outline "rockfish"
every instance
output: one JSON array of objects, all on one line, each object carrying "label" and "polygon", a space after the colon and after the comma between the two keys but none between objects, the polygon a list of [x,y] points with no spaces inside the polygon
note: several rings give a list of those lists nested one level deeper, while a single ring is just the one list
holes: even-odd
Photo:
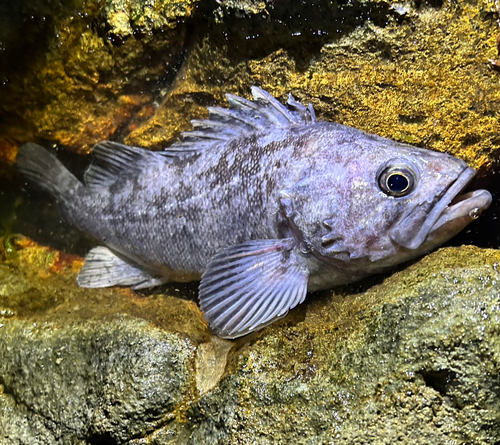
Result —
[{"label": "rockfish", "polygon": [[229,108],[209,107],[209,119],[192,121],[195,130],[183,134],[181,140],[160,153],[112,142],[101,142],[93,149],[94,161],[85,174],[85,185],[76,179],[54,156],[41,147],[30,143],[21,147],[17,159],[19,170],[58,199],[61,214],[71,223],[91,235],[104,245],[91,250],[78,277],[81,287],[132,286],[135,290],[173,281],[184,282],[202,279],[199,290],[200,306],[212,330],[221,337],[235,338],[259,329],[286,315],[290,309],[303,302],[307,292],[349,283],[426,253],[453,237],[490,205],[492,197],[486,189],[460,194],[476,173],[463,161],[453,156],[403,144],[336,123],[317,121],[312,105],[305,106],[290,97],[285,106],[265,91],[252,87],[253,101],[227,94]]}]

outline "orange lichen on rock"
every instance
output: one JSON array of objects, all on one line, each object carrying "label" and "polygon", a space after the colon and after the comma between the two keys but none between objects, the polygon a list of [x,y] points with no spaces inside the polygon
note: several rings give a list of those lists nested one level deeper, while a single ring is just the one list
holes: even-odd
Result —
[{"label": "orange lichen on rock", "polygon": [[[77,255],[67,254],[56,250],[46,246],[41,246],[31,239],[20,235],[11,235],[10,243],[15,250],[21,267],[36,267],[38,271],[38,275],[42,277],[47,278],[53,274],[57,274],[69,272],[73,273],[77,273],[83,265],[83,259]],[[0,236],[0,258],[5,257],[5,245],[4,238]]]},{"label": "orange lichen on rock", "polygon": [[[16,251],[16,261],[9,260],[5,250],[4,238],[0,237],[0,283],[5,284],[0,296],[0,307],[7,307],[17,315],[24,317],[32,315],[32,311],[45,312],[47,317],[57,319],[63,312],[65,317],[73,317],[79,319],[111,318],[127,314],[147,321],[166,330],[181,332],[194,340],[201,342],[209,341],[211,337],[208,327],[196,302],[169,295],[176,293],[176,289],[167,290],[167,295],[157,294],[150,296],[141,295],[126,287],[116,287],[97,289],[88,289],[79,287],[76,281],[77,275],[83,265],[83,258],[40,245],[28,238],[20,235],[11,235],[9,243]],[[15,284],[8,284],[14,280]]]}]

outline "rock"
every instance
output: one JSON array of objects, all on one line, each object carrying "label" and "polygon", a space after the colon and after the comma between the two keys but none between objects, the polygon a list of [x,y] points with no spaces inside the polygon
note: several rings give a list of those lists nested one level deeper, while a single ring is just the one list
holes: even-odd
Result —
[{"label": "rock", "polygon": [[[162,426],[177,422],[185,409],[203,388],[216,384],[222,371],[210,373],[206,361],[210,360],[213,369],[224,370],[228,348],[221,343],[229,343],[212,338],[195,303],[166,296],[139,297],[127,290],[82,290],[75,283],[75,274],[82,264],[80,259],[38,246],[25,239],[14,241],[19,255],[0,264],[0,382],[2,386],[0,401],[0,443],[28,443],[54,444],[65,443],[97,443],[104,440],[120,443],[151,433]],[[205,352],[219,343],[217,356],[207,353],[196,355],[196,347]],[[208,380],[200,370],[195,377],[195,366],[209,374]]]},{"label": "rock", "polygon": [[[290,91],[300,100],[313,102],[321,118],[346,124],[402,141],[456,154],[477,168],[492,162],[496,157],[500,87],[496,65],[490,63],[497,57],[496,36],[499,31],[493,4],[488,8],[476,1],[466,3],[426,2],[413,6],[404,2],[367,1],[339,4],[321,0],[305,9],[302,1],[282,2],[218,1],[214,11],[205,3],[195,14],[196,0],[168,0],[149,3],[127,0],[108,0],[104,2],[77,2],[70,7],[50,4],[52,26],[31,26],[44,43],[30,59],[29,72],[11,72],[2,88],[4,99],[0,105],[0,114],[7,119],[4,132],[18,142],[40,137],[54,141],[80,153],[87,152],[94,143],[110,137],[119,138],[131,144],[159,148],[167,145],[189,126],[190,119],[206,115],[205,105],[222,104],[226,91],[248,96],[250,85],[257,84],[284,100]],[[34,9],[33,22],[49,15],[48,5],[27,1],[26,10]],[[6,39],[6,58],[15,39]],[[188,55],[176,73],[177,65],[186,49]],[[188,42],[184,39],[188,25],[193,32]],[[32,53],[38,45],[26,45]]]},{"label": "rock", "polygon": [[285,102],[290,91],[301,101],[313,103],[320,118],[341,123],[404,142],[454,154],[464,159],[476,168],[489,164],[496,158],[497,142],[500,87],[497,68],[488,61],[496,57],[496,36],[500,30],[493,17],[497,12],[485,9],[483,3],[425,2],[414,8],[407,3],[389,3],[382,1],[365,1],[343,4],[319,1],[305,9],[300,2],[253,2],[219,1],[219,18],[212,31],[201,36],[193,46],[171,88],[154,115],[126,136],[127,144],[165,146],[182,131],[189,129],[189,119],[207,115],[204,106],[224,103],[223,93],[229,92],[249,97],[249,85],[258,85]]},{"label": "rock", "polygon": [[387,443],[436,444],[459,443],[494,444],[500,439],[500,398],[498,378],[500,363],[500,304],[498,262],[500,258],[498,251],[481,250],[471,247],[442,249],[377,284],[363,283],[361,288],[349,287],[338,290],[330,297],[324,295],[296,311],[295,317],[304,319],[299,323],[289,320],[272,326],[233,354],[226,377],[218,388],[192,408],[192,416],[199,424],[188,443],[237,444],[292,443],[378,444]]},{"label": "rock", "polygon": [[[18,22],[12,26],[4,41],[6,53],[0,60],[0,72],[2,99],[0,114],[4,119],[1,134],[22,142],[40,138],[48,139],[84,154],[99,140],[107,139],[118,131],[143,119],[153,112],[154,93],[173,65],[177,64],[183,52],[186,28],[182,21],[191,15],[197,0],[161,0],[150,2],[114,0],[62,2],[25,0],[21,12],[14,4],[10,9],[5,5],[5,15],[15,17]],[[27,29],[26,33],[20,33],[20,29]]]},{"label": "rock", "polygon": [[219,444],[310,443],[366,444],[381,443],[444,444],[453,443],[496,444],[500,439],[500,395],[498,379],[500,364],[500,252],[472,247],[444,248],[387,277],[376,277],[358,284],[312,295],[286,318],[253,335],[231,342],[211,337],[195,303],[184,298],[156,294],[139,296],[126,289],[79,289],[73,281],[82,261],[18,238],[13,241],[19,257],[0,263],[0,441],[4,444],[122,443],[135,444]]},{"label": "rock", "polygon": [[[2,329],[2,343],[0,350],[3,359],[0,368],[0,372],[3,377],[4,392],[15,400],[17,405],[25,406],[28,412],[26,418],[28,425],[37,417],[44,427],[56,433],[56,437],[65,440],[83,439],[88,436],[92,442],[108,438],[117,443],[124,443],[132,438],[152,431],[169,420],[168,414],[174,411],[189,394],[192,376],[193,345],[173,333],[166,333],[148,324],[124,317],[106,322],[99,320],[82,323],[67,323],[63,326],[45,321],[37,322],[32,320],[5,323]],[[11,438],[12,432],[11,415],[3,412],[5,434]]]}]

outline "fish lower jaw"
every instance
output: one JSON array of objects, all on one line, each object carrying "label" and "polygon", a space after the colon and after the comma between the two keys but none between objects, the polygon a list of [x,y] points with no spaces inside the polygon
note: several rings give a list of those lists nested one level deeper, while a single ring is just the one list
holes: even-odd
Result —
[{"label": "fish lower jaw", "polygon": [[471,222],[479,217],[483,211],[487,209],[491,204],[492,200],[492,196],[487,190],[476,190],[465,194],[457,196],[444,210],[441,215],[433,226],[429,234],[428,238],[435,238],[437,234],[445,231],[453,235],[462,229]]}]

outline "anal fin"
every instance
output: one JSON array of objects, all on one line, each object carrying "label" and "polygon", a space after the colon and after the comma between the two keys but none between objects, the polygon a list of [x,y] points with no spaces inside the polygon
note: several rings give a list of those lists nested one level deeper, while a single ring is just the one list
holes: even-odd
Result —
[{"label": "anal fin", "polygon": [[117,285],[126,286],[130,286],[134,289],[142,289],[156,286],[165,283],[161,278],[154,277],[137,266],[122,259],[106,247],[99,246],[92,249],[87,255],[85,259],[85,263],[78,276],[77,281],[80,287],[87,288],[97,288],[108,287]]},{"label": "anal fin", "polygon": [[295,250],[295,241],[291,239],[280,239],[278,240],[257,240],[230,247],[217,254],[209,263],[200,283],[200,305],[206,319],[215,333],[224,338],[235,338],[263,328],[276,320],[285,316],[289,310],[302,302],[306,295],[309,272],[300,260],[299,255]]}]

